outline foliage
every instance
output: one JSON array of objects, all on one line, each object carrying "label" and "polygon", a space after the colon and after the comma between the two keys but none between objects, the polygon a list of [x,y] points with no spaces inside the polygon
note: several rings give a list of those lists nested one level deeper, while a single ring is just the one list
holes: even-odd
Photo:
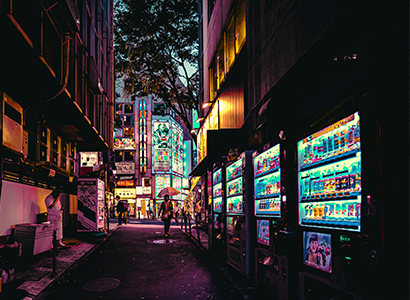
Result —
[{"label": "foliage", "polygon": [[[198,110],[198,83],[199,79],[197,66],[198,58],[198,2],[194,0],[116,0],[114,20],[115,24],[115,59],[117,76],[125,78],[125,92],[138,97],[150,94],[163,101],[167,107],[172,108],[181,118],[191,131],[192,125],[187,117],[190,110]],[[186,66],[191,66],[196,70],[195,74],[190,74]]]}]

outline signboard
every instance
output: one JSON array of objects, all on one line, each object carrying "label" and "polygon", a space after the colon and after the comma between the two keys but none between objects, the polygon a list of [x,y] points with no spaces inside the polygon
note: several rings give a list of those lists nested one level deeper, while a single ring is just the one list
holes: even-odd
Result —
[{"label": "signboard", "polygon": [[137,186],[136,189],[136,195],[142,195],[143,194],[142,191],[142,186]]},{"label": "signboard", "polygon": [[171,176],[169,175],[155,175],[155,197],[157,197],[158,193],[164,188],[172,186],[171,185]]},{"label": "signboard", "polygon": [[153,172],[169,172],[170,166],[170,138],[169,121],[157,121],[153,120],[153,131],[152,135],[153,145]]},{"label": "signboard", "polygon": [[98,159],[98,152],[82,152],[80,153],[81,159],[81,167],[91,167],[99,164]]},{"label": "signboard", "polygon": [[182,178],[182,188],[188,189],[189,187],[189,182],[188,178],[184,178],[186,177]]},{"label": "signboard", "polygon": [[[172,176],[172,187],[173,187],[179,191],[181,192],[182,188],[182,178],[177,176]],[[179,194],[177,195],[170,197],[173,199],[182,200],[182,194]]]},{"label": "signboard", "polygon": [[183,158],[184,152],[183,145],[183,132],[180,126],[173,122],[172,125],[172,171],[178,174],[183,175]]},{"label": "signboard", "polygon": [[133,187],[134,185],[135,184],[133,179],[129,180],[117,180],[116,182],[116,186],[119,187]]},{"label": "signboard", "polygon": [[115,196],[117,196],[117,195],[122,199],[131,198],[135,198],[136,194],[136,189],[134,188],[115,188]]},{"label": "signboard", "polygon": [[135,163],[133,162],[117,162],[115,163],[117,171],[116,174],[135,174]]},{"label": "signboard", "polygon": [[151,195],[152,190],[151,187],[152,186],[143,186],[142,189],[142,194],[147,195]]},{"label": "signboard", "polygon": [[118,138],[114,139],[114,149],[135,149],[135,139],[133,138]]}]

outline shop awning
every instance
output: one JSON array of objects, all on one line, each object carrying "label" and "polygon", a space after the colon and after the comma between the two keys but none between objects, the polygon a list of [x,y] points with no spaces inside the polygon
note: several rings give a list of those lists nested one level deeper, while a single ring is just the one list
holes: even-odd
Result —
[{"label": "shop awning", "polygon": [[190,177],[197,176],[202,176],[206,172],[208,168],[212,168],[213,164],[223,157],[228,155],[229,150],[237,148],[241,152],[245,147],[247,141],[244,134],[242,129],[222,129],[218,130],[207,130],[207,156],[193,169],[189,175]]}]

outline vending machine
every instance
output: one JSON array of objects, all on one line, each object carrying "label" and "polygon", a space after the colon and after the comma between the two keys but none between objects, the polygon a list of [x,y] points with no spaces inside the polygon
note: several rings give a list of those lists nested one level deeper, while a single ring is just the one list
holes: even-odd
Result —
[{"label": "vending machine", "polygon": [[224,194],[225,172],[224,163],[215,163],[212,174],[212,209],[211,236],[211,246],[212,252],[217,260],[219,260],[222,262],[226,261],[226,229],[225,206]]},{"label": "vending machine", "polygon": [[[289,280],[290,275],[296,278],[296,273],[289,261],[289,255],[295,254],[294,239],[294,227],[290,215],[296,215],[296,208],[292,208],[292,202],[294,207],[296,206],[295,193],[292,194],[292,181],[287,178],[295,173],[288,170],[287,159],[287,147],[288,143],[278,139],[267,144],[261,149],[253,153],[254,195],[254,214],[256,219],[255,276],[255,284],[259,294],[274,299],[283,300],[295,298],[295,294],[289,291],[289,282],[294,283],[295,280]],[[294,170],[294,165],[289,167]]]},{"label": "vending machine", "polygon": [[[367,128],[363,131],[361,115],[357,111],[307,136],[297,142],[298,163],[297,165],[299,218],[298,222],[300,226],[300,244],[303,248],[302,263],[299,275],[300,293],[300,299],[377,299],[377,274],[381,270],[377,267],[380,253],[379,240],[381,235],[379,229],[371,219],[371,206],[367,206],[370,196],[363,199],[363,195],[371,195],[371,186],[370,181],[362,180],[362,175],[366,174],[363,169],[363,163],[367,158],[368,173],[370,177],[372,162],[368,159],[376,149],[368,146],[369,152],[362,155],[362,140],[361,132],[370,132]],[[363,204],[366,204],[366,217],[362,213]],[[366,194],[362,192],[367,188]]]},{"label": "vending machine", "polygon": [[78,210],[77,215],[77,231],[82,232],[91,232],[100,231],[104,229],[105,221],[104,209],[105,203],[105,193],[104,182],[97,178],[79,178],[77,182],[78,185],[77,188]]},{"label": "vending machine", "polygon": [[226,170],[226,214],[227,248],[227,263],[247,277],[251,277],[253,273],[253,258],[254,254],[251,247],[255,231],[253,209],[254,209],[253,200],[253,182],[252,151],[245,151],[235,160],[227,163]]}]

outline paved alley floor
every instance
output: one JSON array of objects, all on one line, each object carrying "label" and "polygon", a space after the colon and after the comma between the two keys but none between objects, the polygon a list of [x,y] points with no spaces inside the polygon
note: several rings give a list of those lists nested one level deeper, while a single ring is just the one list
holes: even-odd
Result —
[{"label": "paved alley floor", "polygon": [[213,264],[207,260],[195,247],[193,243],[181,232],[180,227],[171,226],[169,238],[163,238],[163,226],[158,224],[131,224],[119,226],[104,243],[76,267],[69,270],[34,299],[146,299],[242,299],[241,295],[234,289],[224,276],[219,275]]}]

